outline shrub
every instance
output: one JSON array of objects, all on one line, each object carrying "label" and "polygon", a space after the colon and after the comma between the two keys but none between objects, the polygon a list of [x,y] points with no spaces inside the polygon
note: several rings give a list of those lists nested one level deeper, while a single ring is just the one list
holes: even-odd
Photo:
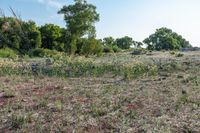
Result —
[{"label": "shrub", "polygon": [[31,56],[38,57],[44,57],[45,53],[45,50],[41,48],[36,48],[38,49],[34,49],[29,52],[30,57]]},{"label": "shrub", "polygon": [[43,56],[49,57],[53,57],[54,58],[58,56],[59,54],[60,56],[60,52],[53,50],[46,49],[40,48],[36,48],[38,49],[34,49],[30,51],[29,50],[29,55],[32,57],[45,57]]},{"label": "shrub", "polygon": [[28,123],[31,122],[32,116],[31,118],[31,114],[28,114],[24,116],[25,115],[19,114],[12,114],[12,115],[9,120],[11,124],[11,127],[14,129],[18,129],[22,128],[23,125]]},{"label": "shrub", "polygon": [[172,55],[175,55],[176,54],[175,51],[170,51],[171,56]]},{"label": "shrub", "polygon": [[102,46],[100,42],[101,41],[99,41],[95,39],[87,39],[89,40],[85,40],[81,49],[81,53],[85,55],[96,55],[94,54],[99,55],[102,53]]},{"label": "shrub", "polygon": [[110,47],[107,46],[103,48],[103,52],[105,53],[109,53],[113,52],[113,49]]},{"label": "shrub", "polygon": [[131,54],[134,55],[139,55],[146,54],[146,51],[143,49],[136,49],[132,51]]},{"label": "shrub", "polygon": [[182,53],[178,53],[177,52],[176,57],[183,57],[185,55]]},{"label": "shrub", "polygon": [[119,52],[122,50],[117,46],[113,46],[112,48],[113,52],[116,52],[114,53]]},{"label": "shrub", "polygon": [[13,50],[8,48],[3,48],[5,49],[0,49],[0,57],[5,58],[13,58],[17,57],[17,53]]}]

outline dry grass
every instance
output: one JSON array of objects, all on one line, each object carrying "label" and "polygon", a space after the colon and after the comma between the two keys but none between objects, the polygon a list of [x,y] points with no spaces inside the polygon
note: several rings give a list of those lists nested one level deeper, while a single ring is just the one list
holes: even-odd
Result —
[{"label": "dry grass", "polygon": [[[121,76],[115,76],[111,74],[105,74],[101,77],[86,77],[66,78],[39,76],[34,83],[32,76],[0,76],[0,132],[50,132],[67,132],[82,133],[87,132],[91,133],[116,132],[127,132],[134,133],[148,132],[173,133],[177,132],[192,133],[200,133],[200,68],[199,53],[184,53],[184,56],[177,58],[167,53],[159,53],[162,56],[154,55],[141,58],[144,60],[153,60],[160,68],[157,76],[151,77],[142,77],[132,80],[126,80]],[[104,59],[111,60],[107,57],[102,57],[95,60],[97,62]],[[178,63],[169,66],[168,62],[173,62],[175,59]],[[127,61],[131,60],[140,57],[132,57],[127,56]],[[176,67],[176,71],[170,70]],[[110,58],[115,58],[112,54]],[[159,58],[162,62],[160,66]],[[167,58],[169,61],[164,62]],[[121,57],[126,56],[122,54]],[[165,54],[169,57],[163,56]]]}]

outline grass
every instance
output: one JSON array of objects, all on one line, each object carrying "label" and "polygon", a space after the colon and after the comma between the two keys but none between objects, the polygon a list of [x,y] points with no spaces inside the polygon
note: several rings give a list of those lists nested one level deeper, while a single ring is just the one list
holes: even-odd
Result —
[{"label": "grass", "polygon": [[107,55],[100,57],[71,57],[61,60],[55,60],[53,64],[48,66],[48,74],[41,72],[43,66],[46,66],[44,59],[29,59],[23,60],[25,66],[33,61],[39,63],[38,76],[34,79],[30,70],[27,66],[24,73],[17,73],[20,65],[17,60],[8,60],[2,59],[6,64],[12,68],[5,72],[1,68],[0,85],[0,132],[74,132],[76,133],[83,132],[95,133],[102,132],[192,132],[196,133],[200,131],[199,113],[200,109],[200,89],[199,53],[184,53],[183,58],[178,58],[166,52],[158,53],[152,52],[152,55],[133,56],[126,53],[122,53]]},{"label": "grass", "polygon": [[3,58],[16,58],[17,56],[17,52],[14,51],[14,50],[7,48],[3,48],[5,49],[0,49],[0,57]]},{"label": "grass", "polygon": [[46,76],[65,77],[71,77],[90,76],[101,76],[107,73],[109,73],[118,76],[124,76],[124,78],[129,79],[147,75],[149,76],[154,75],[156,75],[156,68],[157,67],[152,64],[146,64],[142,62],[138,61],[133,63],[129,63],[127,62],[122,64],[122,63],[119,64],[115,62],[111,62],[99,63],[94,61],[96,60],[92,58],[78,57],[67,57],[63,59],[57,60],[51,65],[50,65],[46,63],[45,59],[41,60],[36,60],[35,59],[34,64],[37,64],[37,67],[33,70],[31,67],[32,62],[31,60],[20,62],[17,60],[6,60],[6,59],[1,61],[0,64],[1,69],[0,72],[1,75],[29,75],[27,76],[34,75]]}]

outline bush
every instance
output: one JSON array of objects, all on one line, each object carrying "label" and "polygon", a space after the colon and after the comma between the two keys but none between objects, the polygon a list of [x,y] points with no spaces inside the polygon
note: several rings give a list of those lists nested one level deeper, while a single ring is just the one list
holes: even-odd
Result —
[{"label": "bush", "polygon": [[113,52],[116,52],[114,53],[119,52],[122,50],[117,46],[113,46],[112,48]]},{"label": "bush", "polygon": [[45,53],[45,50],[41,48],[36,48],[38,49],[34,49],[29,52],[29,55],[35,57],[44,57]]},{"label": "bush", "polygon": [[103,52],[105,53],[109,53],[113,52],[113,49],[110,47],[107,46],[103,48]]},{"label": "bush", "polygon": [[178,53],[177,52],[176,57],[183,57],[185,55],[182,53]]},{"label": "bush", "polygon": [[13,58],[17,57],[17,53],[13,50],[8,48],[3,48],[5,49],[0,49],[0,57],[5,58]]},{"label": "bush", "polygon": [[29,52],[29,55],[32,57],[45,57],[43,56],[50,57],[54,57],[58,55],[60,53],[54,50],[50,50],[48,49],[36,48],[38,49],[34,49]]},{"label": "bush", "polygon": [[171,56],[172,55],[175,55],[177,53],[174,51],[170,51]]},{"label": "bush", "polygon": [[143,49],[136,49],[132,51],[131,54],[134,55],[141,55],[146,54],[146,51]]},{"label": "bush", "polygon": [[102,52],[102,46],[100,42],[101,41],[99,41],[95,39],[87,39],[89,40],[85,40],[83,43],[83,45],[81,49],[81,53],[85,55],[100,55]]}]

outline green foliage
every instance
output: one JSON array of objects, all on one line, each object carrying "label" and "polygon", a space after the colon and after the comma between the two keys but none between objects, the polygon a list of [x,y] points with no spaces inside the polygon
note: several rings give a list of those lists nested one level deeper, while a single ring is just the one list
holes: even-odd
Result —
[{"label": "green foliage", "polygon": [[54,50],[54,49],[59,51],[63,51],[64,49],[64,44],[61,40],[62,34],[62,30],[59,26],[52,24],[45,24],[45,25],[40,27],[40,31],[42,36],[42,48]]},{"label": "green foliage", "polygon": [[32,57],[54,57],[58,54],[60,53],[54,50],[45,49],[41,48],[36,48],[38,49],[34,49],[30,51],[29,50],[29,55]]},{"label": "green foliage", "polygon": [[105,53],[109,53],[113,52],[113,49],[111,47],[105,46],[104,45],[103,52]]},{"label": "green foliage", "polygon": [[94,23],[98,21],[99,21],[99,15],[96,11],[96,7],[94,5],[86,3],[88,2],[84,0],[73,0],[76,2],[72,5],[64,6],[63,7],[58,13],[60,14],[64,14],[64,18],[65,20],[67,29],[69,33],[70,43],[70,53],[72,54],[76,52],[77,48],[77,40],[86,35],[90,38],[91,37],[95,37],[95,30]]},{"label": "green foliage", "polygon": [[[50,50],[45,50],[41,52],[50,57],[49,55],[52,54],[55,62],[47,69],[46,65],[42,65],[42,64],[38,67],[37,72],[40,75],[48,76],[65,77],[70,77],[91,76],[101,76],[105,74],[109,74],[119,76],[123,76],[125,80],[126,79],[130,79],[137,78],[143,76],[152,76],[157,74],[157,67],[153,65],[149,64],[145,64],[141,62],[125,63],[112,62],[102,63],[97,63],[92,60],[89,58],[84,57],[80,56],[79,57],[67,56],[62,55],[62,58],[55,58],[55,56],[60,54]],[[23,66],[18,62],[14,63],[17,65],[11,65],[15,62],[7,62],[9,63],[3,62],[5,63],[0,66],[0,74],[3,75],[10,75],[8,74],[17,75],[31,75],[33,74],[31,68],[30,70],[30,66],[25,67]],[[50,51],[52,53],[47,53]]]},{"label": "green foliage", "polygon": [[70,43],[69,52],[70,50],[70,54],[74,54],[77,50],[77,39],[74,37],[73,36]]},{"label": "green foliage", "polygon": [[31,118],[32,120],[31,115],[32,114],[29,114],[26,116],[19,114],[12,114],[12,115],[10,119],[11,127],[14,129],[18,129],[23,128],[21,127],[29,122],[31,122]]},{"label": "green foliage", "polygon": [[132,49],[134,50],[130,53],[133,55],[142,55],[147,53],[147,51],[141,48],[136,48],[138,49]]},{"label": "green foliage", "polygon": [[103,40],[103,45],[108,47],[112,48],[112,47],[117,45],[115,39],[112,37],[105,37]]},{"label": "green foliage", "polygon": [[116,44],[119,48],[124,49],[129,49],[134,43],[133,44],[133,39],[130,37],[126,36],[121,38],[116,39]]},{"label": "green foliage", "polygon": [[146,64],[141,63],[137,63],[135,64],[131,64],[133,65],[128,64],[123,67],[124,77],[127,81],[128,80],[140,77],[146,75],[150,76],[155,75],[153,76],[157,75],[157,67],[151,66],[146,65]]},{"label": "green foliage", "polygon": [[0,44],[0,48],[8,47],[12,49],[17,50],[23,53],[23,54],[31,49],[40,47],[41,45],[41,36],[39,31],[35,23],[32,21],[25,22],[21,20],[19,20],[15,18],[10,17],[6,17],[4,18],[0,18],[0,40],[1,40]]},{"label": "green foliage", "polygon": [[100,42],[101,41],[99,41],[95,39],[89,39],[85,40],[85,41],[81,49],[81,53],[83,54],[90,55],[96,55],[94,54],[99,55],[102,53],[102,46]]},{"label": "green foliage", "polygon": [[170,54],[175,56],[176,57],[183,57],[185,55],[182,53],[178,53],[174,51],[170,51]]},{"label": "green foliage", "polygon": [[143,47],[143,43],[142,42],[134,41],[133,40],[133,45],[137,48],[141,48],[142,45]]},{"label": "green foliage", "polygon": [[105,37],[102,42],[103,46],[104,46],[103,51],[103,52],[107,53],[114,52],[120,52],[121,50],[121,48],[117,45],[116,40],[112,37]]},{"label": "green foliage", "polygon": [[172,29],[164,28],[159,28],[161,29],[157,29],[155,33],[151,35],[143,41],[146,45],[147,43],[147,48],[150,50],[177,50],[181,48],[191,47],[190,43],[184,39],[181,35],[179,35],[171,30]]},{"label": "green foliage", "polygon": [[36,22],[30,21],[26,22],[23,22],[22,27],[26,35],[23,36],[22,34],[21,38],[22,40],[20,48],[25,50],[28,51],[28,50],[41,47],[42,42],[41,41],[41,35],[39,30],[35,23]]},{"label": "green foliage", "polygon": [[34,49],[30,51],[29,52],[30,57],[31,56],[40,57],[44,57],[45,53],[45,50],[41,48],[36,48],[38,49]]},{"label": "green foliage", "polygon": [[4,49],[0,49],[0,57],[3,58],[16,58],[17,57],[17,53],[13,50],[8,48],[2,48]]},{"label": "green foliage", "polygon": [[170,51],[171,56],[172,55],[175,55],[177,53],[174,51]]},{"label": "green foliage", "polygon": [[16,20],[15,18],[7,17],[5,18],[0,18],[0,33],[1,37],[0,35],[1,40],[0,44],[0,48],[8,47],[16,49],[19,49],[20,48],[20,44],[21,40],[19,34],[18,36],[19,32],[19,29],[20,31],[19,25]]},{"label": "green foliage", "polygon": [[177,52],[176,57],[183,57],[185,55],[182,53],[178,53]]},{"label": "green foliage", "polygon": [[113,46],[112,48],[113,52],[115,52],[116,53],[121,51],[121,49],[117,46]]}]

